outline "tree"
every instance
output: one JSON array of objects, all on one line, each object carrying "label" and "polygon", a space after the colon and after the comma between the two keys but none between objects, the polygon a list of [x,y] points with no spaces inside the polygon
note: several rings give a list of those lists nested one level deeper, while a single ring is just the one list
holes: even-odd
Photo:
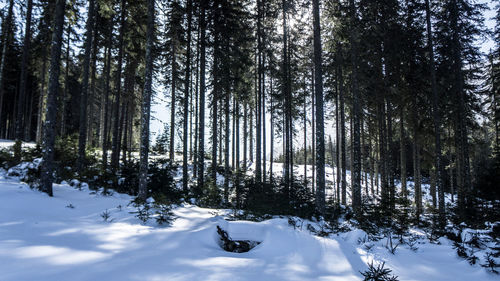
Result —
[{"label": "tree", "polygon": [[122,65],[124,50],[124,37],[126,21],[126,0],[121,0],[121,4],[120,7],[121,11],[120,20],[120,27],[118,39],[118,48],[117,67],[115,79],[115,100],[113,106],[113,112],[115,113],[112,130],[112,147],[111,166],[113,173],[116,173],[119,167],[120,144],[121,138],[119,129],[120,125],[120,112],[121,104],[120,100],[121,96]]},{"label": "tree", "polygon": [[91,48],[93,37],[94,19],[95,17],[94,12],[95,0],[90,0],[89,2],[88,17],[86,27],[86,35],[84,51],[83,76],[80,109],[79,143],[78,152],[78,168],[79,172],[82,172],[85,160],[85,153],[87,137],[87,104],[88,96],[89,74],[90,64]]},{"label": "tree", "polygon": [[192,5],[192,0],[187,0],[187,26],[188,24],[187,33],[187,43],[186,66],[185,82],[184,107],[183,134],[183,188],[186,193],[188,186],[188,122],[188,110],[189,102],[191,66],[191,39]]},{"label": "tree", "polygon": [[325,208],[325,151],[324,128],[323,90],[322,58],[321,55],[322,50],[321,45],[320,20],[319,9],[319,0],[313,0],[314,34],[314,55],[315,77],[316,118],[316,160],[317,178],[316,201],[316,208],[319,213],[324,214]]},{"label": "tree", "polygon": [[425,8],[427,32],[427,40],[430,65],[431,83],[433,116],[435,140],[434,145],[435,153],[434,151],[436,175],[436,184],[439,190],[439,215],[441,226],[443,228],[445,221],[445,209],[444,192],[443,173],[441,156],[441,115],[439,107],[439,97],[437,87],[434,52],[434,48],[432,31],[431,20],[431,14],[429,0],[425,0]]},{"label": "tree", "polygon": [[149,134],[150,112],[152,92],[153,64],[154,25],[155,10],[154,5],[155,0],[147,0],[147,10],[148,17],[147,21],[146,48],[146,57],[145,82],[143,92],[141,112],[142,110],[141,119],[141,133],[140,156],[139,192],[138,197],[142,199],[145,199],[147,195],[147,182],[148,164],[149,142]]},{"label": "tree", "polygon": [[201,196],[204,186],[204,144],[205,140],[204,136],[205,118],[205,75],[206,53],[206,43],[205,39],[206,35],[206,25],[205,14],[206,12],[205,1],[202,1],[201,5],[200,26],[200,34],[201,32],[200,41],[200,79],[199,114],[199,127],[198,138],[199,142],[198,147],[198,155],[197,157],[198,167],[197,171],[198,175],[198,185],[195,193],[197,196]]},{"label": "tree", "polygon": [[[4,72],[6,61],[7,49],[9,45],[10,35],[13,18],[13,13],[14,1],[10,0],[9,3],[7,18],[3,22],[2,20],[3,25],[2,32],[2,48],[0,58],[0,126],[4,127],[3,126],[3,111],[4,85],[5,81],[4,76]],[[0,134],[2,133],[0,130]]]},{"label": "tree", "polygon": [[25,28],[23,50],[21,66],[20,88],[19,93],[17,112],[16,123],[16,139],[19,140],[25,139],[26,137],[23,130],[23,124],[28,122],[25,120],[24,110],[27,84],[28,68],[29,56],[30,52],[31,34],[31,29],[33,1],[32,0],[28,0],[26,10],[26,23]]},{"label": "tree", "polygon": [[361,204],[361,157],[360,134],[361,103],[357,77],[357,55],[358,57],[357,48],[357,38],[356,9],[354,0],[350,0],[350,20],[353,27],[350,40],[351,54],[351,58],[352,78],[351,78],[353,98],[353,149],[353,164],[352,179],[353,201],[352,203],[354,208],[357,212],[360,212]]},{"label": "tree", "polygon": [[57,0],[56,5],[54,20],[51,51],[50,60],[49,81],[47,99],[47,105],[46,118],[44,126],[43,141],[43,156],[41,180],[41,189],[52,197],[53,193],[52,185],[53,181],[54,159],[54,151],[56,115],[57,108],[56,101],[59,90],[59,83],[60,61],[62,42],[62,37],[64,21],[65,0]]}]

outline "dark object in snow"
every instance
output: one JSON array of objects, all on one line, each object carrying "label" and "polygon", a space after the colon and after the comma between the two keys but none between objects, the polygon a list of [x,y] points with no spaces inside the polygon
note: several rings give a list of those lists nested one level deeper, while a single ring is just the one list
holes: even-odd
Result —
[{"label": "dark object in snow", "polygon": [[217,233],[219,234],[220,238],[221,246],[225,251],[239,253],[244,253],[249,251],[256,246],[260,244],[260,242],[247,240],[233,240],[230,238],[228,233],[219,226],[217,224]]}]

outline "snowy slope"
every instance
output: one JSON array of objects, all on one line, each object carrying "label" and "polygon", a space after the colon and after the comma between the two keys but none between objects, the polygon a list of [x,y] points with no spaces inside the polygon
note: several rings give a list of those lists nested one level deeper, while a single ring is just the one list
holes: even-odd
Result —
[{"label": "snowy slope", "polygon": [[[367,270],[366,263],[373,260],[377,263],[382,261],[398,275],[400,280],[498,280],[498,276],[488,273],[480,266],[471,266],[464,260],[457,257],[455,252],[445,240],[441,246],[423,242],[416,253],[402,246],[394,256],[383,247],[384,241],[375,242],[373,247],[368,253],[358,239],[365,236],[364,232],[357,230],[327,238],[314,237],[305,229],[293,229],[285,218],[277,218],[259,223],[243,221],[224,221],[223,216],[230,211],[205,209],[190,205],[181,206],[174,211],[178,217],[171,227],[161,227],[152,222],[144,225],[130,212],[136,209],[126,206],[132,198],[126,195],[116,194],[107,197],[95,194],[86,189],[78,190],[68,185],[55,185],[54,198],[29,188],[15,179],[6,179],[0,175],[0,280],[216,280],[363,280],[359,271]],[[250,239],[263,242],[248,253],[231,253],[223,251],[217,242],[215,225],[225,228],[234,239]],[[104,222],[100,215],[106,210],[110,211],[112,222]]]}]

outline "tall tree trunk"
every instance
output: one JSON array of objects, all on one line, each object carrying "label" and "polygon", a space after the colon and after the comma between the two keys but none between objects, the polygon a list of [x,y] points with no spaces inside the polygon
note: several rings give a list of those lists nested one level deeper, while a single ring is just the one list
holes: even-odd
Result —
[{"label": "tall tree trunk", "polygon": [[171,164],[174,162],[175,154],[174,148],[175,140],[175,128],[176,122],[175,124],[176,92],[176,88],[177,64],[176,60],[177,54],[177,47],[175,41],[176,40],[172,40],[171,53],[172,57],[171,66],[171,95],[170,114],[171,112],[170,119],[170,126],[169,149],[169,160]]},{"label": "tall tree trunk", "polygon": [[[333,173],[333,171],[335,164],[334,151],[332,139],[330,134],[329,137],[329,148],[331,159],[330,158],[330,163],[332,170],[332,175],[333,181],[335,181],[335,177]],[[336,196],[335,192],[333,192],[333,201],[335,201],[335,196]],[[335,185],[333,182],[332,189],[334,189]]]},{"label": "tall tree trunk", "polygon": [[257,0],[257,61],[257,68],[258,74],[257,81],[258,85],[257,89],[256,106],[256,155],[255,172],[256,182],[259,183],[262,181],[262,169],[261,162],[262,150],[261,152],[262,144],[262,92],[263,84],[262,86],[263,73],[262,54],[263,50],[262,41],[262,0]]},{"label": "tall tree trunk", "polygon": [[354,0],[350,0],[350,16],[353,30],[350,32],[351,50],[352,79],[353,105],[353,133],[352,131],[353,139],[353,159],[351,160],[353,164],[353,170],[351,171],[352,179],[352,187],[353,193],[352,204],[356,212],[360,213],[361,203],[361,158],[360,135],[361,100],[359,90],[357,78],[357,35],[356,28],[357,30],[356,19],[356,9]]},{"label": "tall tree trunk", "polygon": [[270,81],[270,108],[271,110],[270,115],[271,113],[270,124],[271,128],[270,129],[270,170],[270,174],[269,178],[271,183],[273,182],[273,172],[274,152],[274,115],[273,94],[273,80],[271,76]]},{"label": "tall tree trunk", "polygon": [[413,130],[414,135],[413,146],[413,154],[414,176],[414,182],[416,211],[416,218],[418,222],[422,213],[422,196],[421,185],[420,162],[420,151],[418,135],[418,128],[417,121],[415,118],[413,127],[414,126]]},{"label": "tall tree trunk", "polygon": [[[87,141],[90,146],[94,146],[94,115],[94,111],[96,95],[96,73],[97,69],[96,68],[98,51],[97,46],[98,48],[98,21],[97,19],[98,13],[94,13],[96,18],[94,21],[93,30],[94,35],[93,36],[91,65],[90,84],[90,91],[88,107],[89,112],[87,120],[87,124],[88,134],[87,132],[88,139]],[[97,133],[99,132],[97,129]]]},{"label": "tall tree trunk", "polygon": [[325,210],[325,148],[324,125],[323,90],[322,54],[320,24],[319,0],[313,0],[313,15],[314,37],[314,56],[315,78],[316,117],[316,160],[317,178],[316,201],[316,208],[319,213],[324,214]]},{"label": "tall tree trunk", "polygon": [[[233,107],[232,116],[232,132],[231,130],[232,139],[231,146],[232,144],[231,151],[231,167],[234,171],[235,165],[235,133],[236,129],[235,126],[236,126],[235,122],[236,120],[235,115],[235,111],[234,111],[236,103],[234,96],[232,100],[233,102],[233,104],[232,109]],[[229,133],[229,131],[226,132]]]},{"label": "tall tree trunk", "polygon": [[404,113],[405,109],[403,104],[401,104],[400,107],[400,162],[400,167],[401,167],[400,171],[401,189],[402,197],[407,198],[407,177],[406,156],[405,134],[404,123]]},{"label": "tall tree trunk", "polygon": [[429,0],[425,0],[427,36],[427,45],[429,53],[431,81],[431,86],[433,97],[432,103],[434,127],[434,163],[436,170],[436,183],[439,195],[439,218],[441,227],[444,227],[445,219],[445,208],[443,176],[444,173],[442,165],[441,140],[441,115],[439,107],[439,97],[437,87],[434,53],[431,19],[431,14]]},{"label": "tall tree trunk", "polygon": [[247,161],[247,144],[248,140],[247,117],[247,103],[248,102],[244,101],[244,106],[243,129],[243,164],[244,162],[243,170],[246,171],[246,168],[248,164]]},{"label": "tall tree trunk", "polygon": [[312,102],[311,107],[311,117],[312,145],[311,149],[312,161],[312,184],[311,191],[314,195],[315,194],[316,182],[316,158],[317,160],[316,151],[316,134],[315,136],[316,121],[315,110],[316,112],[315,103],[315,82],[314,84],[315,69],[312,70],[311,83],[311,98]]},{"label": "tall tree trunk", "polygon": [[305,83],[306,78],[304,78],[304,94],[303,113],[303,124],[304,128],[303,132],[304,142],[304,184],[307,188],[308,183],[307,176],[307,149],[307,111],[306,102],[307,90],[306,81]]},{"label": "tall tree trunk", "polygon": [[[230,136],[229,132],[230,126],[230,93],[226,90],[224,99],[225,107],[224,105],[225,115],[225,129],[224,127],[225,132],[224,157],[224,169],[225,173],[224,180],[224,202],[229,202],[229,180],[230,176],[229,155],[229,148]],[[239,205],[239,195],[237,201],[237,205]],[[245,129],[246,134],[246,122],[244,125]],[[245,149],[246,147],[246,140],[245,142]]]},{"label": "tall tree trunk", "polygon": [[185,87],[184,104],[184,109],[183,132],[183,168],[182,166],[183,174],[183,188],[184,192],[187,192],[188,186],[188,112],[190,87],[190,83],[191,69],[190,70],[191,62],[191,32],[192,10],[192,0],[187,0],[187,22],[188,26],[187,33],[187,39],[186,62]]},{"label": "tall tree trunk", "polygon": [[[121,104],[120,100],[121,96],[121,84],[122,70],[123,50],[124,46],[123,45],[125,29],[126,5],[126,0],[121,0],[120,31],[118,41],[119,47],[118,52],[117,65],[115,85],[115,89],[116,93],[114,105],[114,112],[115,116],[113,126],[112,152],[111,163],[112,170],[115,175],[119,167],[120,143],[120,133],[119,129],[120,125],[120,110]],[[115,179],[115,186],[117,183]]]},{"label": "tall tree trunk", "polygon": [[21,67],[20,86],[16,122],[16,139],[19,140],[25,139],[23,132],[23,127],[26,123],[25,119],[24,110],[26,93],[27,75],[27,70],[28,66],[30,49],[31,39],[31,17],[32,13],[33,1],[31,0],[27,0],[26,16],[26,20],[22,58]]},{"label": "tall tree trunk", "polygon": [[262,149],[262,174],[263,182],[266,182],[266,152],[267,154],[266,148],[267,144],[266,139],[266,106],[265,75],[265,54],[264,56],[263,60],[262,87],[262,96],[261,98],[262,102],[261,106],[262,116]]},{"label": "tall tree trunk", "polygon": [[250,105],[249,112],[250,116],[249,125],[249,131],[250,135],[249,140],[250,140],[249,147],[249,152],[250,162],[252,162],[253,164],[254,158],[254,143],[253,132],[254,128],[253,117],[253,111]]},{"label": "tall tree trunk", "polygon": [[196,59],[196,66],[195,89],[195,126],[194,133],[195,131],[194,148],[194,154],[193,173],[193,177],[197,177],[198,160],[198,156],[199,130],[199,99],[200,65],[200,48],[201,44],[200,43],[201,25],[199,23],[197,28]]},{"label": "tall tree trunk", "polygon": [[386,129],[385,106],[385,99],[382,93],[379,93],[380,99],[377,106],[377,111],[379,142],[379,155],[380,163],[379,161],[380,181],[381,189],[382,205],[388,208],[389,204],[389,191],[387,177],[387,160],[386,137]]},{"label": "tall tree trunk", "polygon": [[[238,198],[239,200],[241,192],[240,187],[240,107],[239,102],[236,102],[236,106],[234,110],[235,110],[236,114],[235,113],[236,121],[236,139],[235,143],[236,147],[236,177],[234,185],[236,186],[237,199]],[[237,202],[238,207],[239,209],[239,202]]]},{"label": "tall tree trunk", "polygon": [[60,113],[61,115],[60,134],[63,138],[64,137],[66,133],[66,108],[67,98],[69,94],[69,87],[70,80],[69,82],[70,61],[71,39],[71,26],[68,25],[66,32],[67,36],[66,41],[67,39],[65,62],[65,75],[64,82],[65,80],[64,90],[60,101],[61,107]]},{"label": "tall tree trunk", "polygon": [[41,179],[41,189],[52,197],[53,193],[52,184],[53,184],[54,156],[55,131],[57,107],[57,99],[59,87],[59,82],[60,62],[65,9],[65,0],[57,0],[56,4],[51,47],[49,79],[48,93],[47,98],[47,106],[45,126],[43,133],[43,157]]},{"label": "tall tree trunk", "polygon": [[79,173],[81,173],[83,169],[85,162],[85,153],[87,138],[87,105],[88,97],[89,75],[91,53],[92,41],[93,37],[94,17],[94,12],[95,0],[89,0],[88,17],[86,25],[86,36],[84,48],[83,76],[81,97],[80,104],[79,136],[78,149],[78,163],[77,165]]},{"label": "tall tree trunk", "polygon": [[196,196],[201,196],[204,186],[204,146],[205,138],[204,134],[205,124],[205,76],[206,53],[206,49],[205,34],[206,30],[205,11],[205,0],[201,4],[200,29],[201,27],[200,50],[200,89],[199,112],[199,130],[198,163],[198,186],[196,192]]},{"label": "tall tree trunk", "polygon": [[108,142],[109,136],[108,134],[110,122],[109,121],[109,106],[110,84],[111,60],[112,36],[113,32],[112,23],[110,19],[110,24],[108,32],[107,45],[106,50],[107,48],[106,63],[105,70],[104,101],[104,118],[102,144],[102,151],[103,149],[102,159],[103,171],[106,171],[107,167],[108,159]]},{"label": "tall tree trunk", "polygon": [[145,82],[143,92],[141,111],[141,130],[140,153],[139,188],[139,192],[138,197],[144,200],[147,195],[147,182],[148,164],[149,142],[149,134],[150,112],[152,89],[153,65],[153,55],[154,33],[154,16],[155,18],[154,9],[154,0],[147,0],[147,11],[148,17],[147,21],[146,42],[146,49]]},{"label": "tall tree trunk", "polygon": [[[339,72],[340,66],[337,66],[335,70],[335,122],[336,144],[336,179],[337,203],[339,204],[341,203],[340,198],[341,177],[340,164],[341,166],[340,155],[340,138],[339,117],[340,119],[339,112]],[[338,60],[337,63],[338,65]]]},{"label": "tall tree trunk", "polygon": [[45,48],[42,48],[42,59],[41,80],[41,84],[39,97],[38,102],[37,124],[36,133],[36,142],[40,144],[42,142],[43,126],[43,120],[45,105],[45,85],[47,73],[47,52]]},{"label": "tall tree trunk", "polygon": [[4,26],[2,32],[2,48],[0,58],[0,117],[0,134],[2,130],[7,126],[4,127],[3,113],[3,108],[4,86],[4,74],[6,61],[7,49],[10,42],[12,21],[13,21],[13,12],[14,0],[9,0],[9,4],[7,17],[5,20]]},{"label": "tall tree trunk", "polygon": [[284,155],[285,157],[284,174],[285,187],[289,197],[290,191],[290,182],[291,174],[290,168],[291,164],[290,145],[290,125],[289,118],[290,120],[289,111],[288,75],[288,33],[287,20],[286,1],[284,0],[282,1],[283,17],[283,78],[283,86],[284,110],[285,114],[284,119],[284,130],[283,134],[284,140]]},{"label": "tall tree trunk", "polygon": [[389,196],[389,200],[391,211],[394,211],[395,207],[395,194],[394,171],[394,164],[393,153],[391,152],[395,151],[393,144],[393,140],[392,117],[392,105],[389,100],[386,102],[387,108],[387,153],[388,151],[387,160],[387,174],[388,180]]},{"label": "tall tree trunk", "polygon": [[342,65],[342,50],[339,45],[337,52],[338,58],[338,70],[339,88],[340,110],[340,135],[341,157],[341,166],[342,170],[341,183],[341,201],[342,205],[347,205],[347,190],[346,167],[346,144],[345,121],[345,101],[343,80]]}]

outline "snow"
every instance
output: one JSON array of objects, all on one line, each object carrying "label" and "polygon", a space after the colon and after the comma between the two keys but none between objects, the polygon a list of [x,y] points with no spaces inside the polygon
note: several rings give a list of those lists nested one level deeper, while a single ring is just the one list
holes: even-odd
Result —
[{"label": "snow", "polygon": [[[293,218],[296,222],[295,227],[289,224],[289,217],[277,217],[261,222],[227,220],[233,211],[201,208],[187,203],[173,209],[176,218],[172,225],[167,227],[156,224],[153,219],[144,224],[132,213],[138,210],[130,204],[134,197],[114,192],[109,197],[88,189],[88,185],[75,180],[54,185],[54,198],[30,188],[19,180],[27,166],[40,164],[38,159],[33,163],[23,163],[16,168],[20,171],[7,176],[8,172],[0,168],[0,281],[47,280],[268,280],[364,280],[360,272],[366,270],[369,263],[379,264],[383,262],[399,280],[451,280],[455,281],[476,280],[499,280],[499,276],[491,273],[477,264],[470,266],[467,260],[458,257],[451,241],[441,237],[438,244],[430,242],[422,229],[410,229],[415,238],[415,248],[405,244],[398,245],[394,255],[385,247],[388,242],[387,236],[375,239],[360,229],[353,229],[349,232],[332,234],[327,237],[317,237],[309,229],[321,229],[323,223]],[[217,225],[227,231],[232,239],[262,242],[247,253],[229,253],[220,248],[216,231]],[[478,231],[466,228],[461,234],[466,239]],[[281,163],[274,163],[273,170],[277,175],[281,174]],[[302,175],[304,166],[295,167],[295,175]],[[476,255],[481,259],[486,250],[477,250]],[[331,176],[334,172],[327,166],[327,175]],[[102,218],[105,213],[110,214],[107,222]],[[312,167],[308,166],[308,176],[312,175]],[[217,180],[222,183],[224,178],[219,175]],[[394,236],[393,243],[398,244],[399,240]],[[181,174],[177,173],[176,178],[180,180]]]},{"label": "snow", "polygon": [[[152,222],[143,225],[131,212],[136,210],[129,204],[133,197],[116,193],[111,196],[103,196],[84,188],[80,190],[65,184],[55,184],[53,198],[30,188],[15,178],[5,178],[4,172],[0,179],[0,258],[0,280],[228,280],[363,280],[360,271],[366,270],[368,261],[385,262],[401,280],[498,280],[498,276],[492,275],[479,266],[471,266],[464,260],[457,257],[450,244],[438,245],[421,242],[417,253],[401,246],[393,256],[384,247],[384,239],[374,242],[374,247],[369,251],[365,251],[360,239],[366,235],[363,231],[357,230],[324,238],[315,236],[308,232],[306,227],[294,229],[285,218],[275,218],[262,222],[228,221],[223,218],[231,211],[206,209],[187,204],[174,209],[176,219],[171,227],[161,227]],[[259,245],[247,253],[229,253],[220,248],[216,234],[217,224],[226,230],[233,239],[260,241]],[[104,222],[100,214],[110,212],[111,222]]]},{"label": "snow", "polygon": [[[0,149],[4,149],[12,147],[14,143],[14,141],[5,139],[0,139]],[[23,142],[22,145],[23,148],[34,148],[36,147],[36,143],[30,142]]]}]

